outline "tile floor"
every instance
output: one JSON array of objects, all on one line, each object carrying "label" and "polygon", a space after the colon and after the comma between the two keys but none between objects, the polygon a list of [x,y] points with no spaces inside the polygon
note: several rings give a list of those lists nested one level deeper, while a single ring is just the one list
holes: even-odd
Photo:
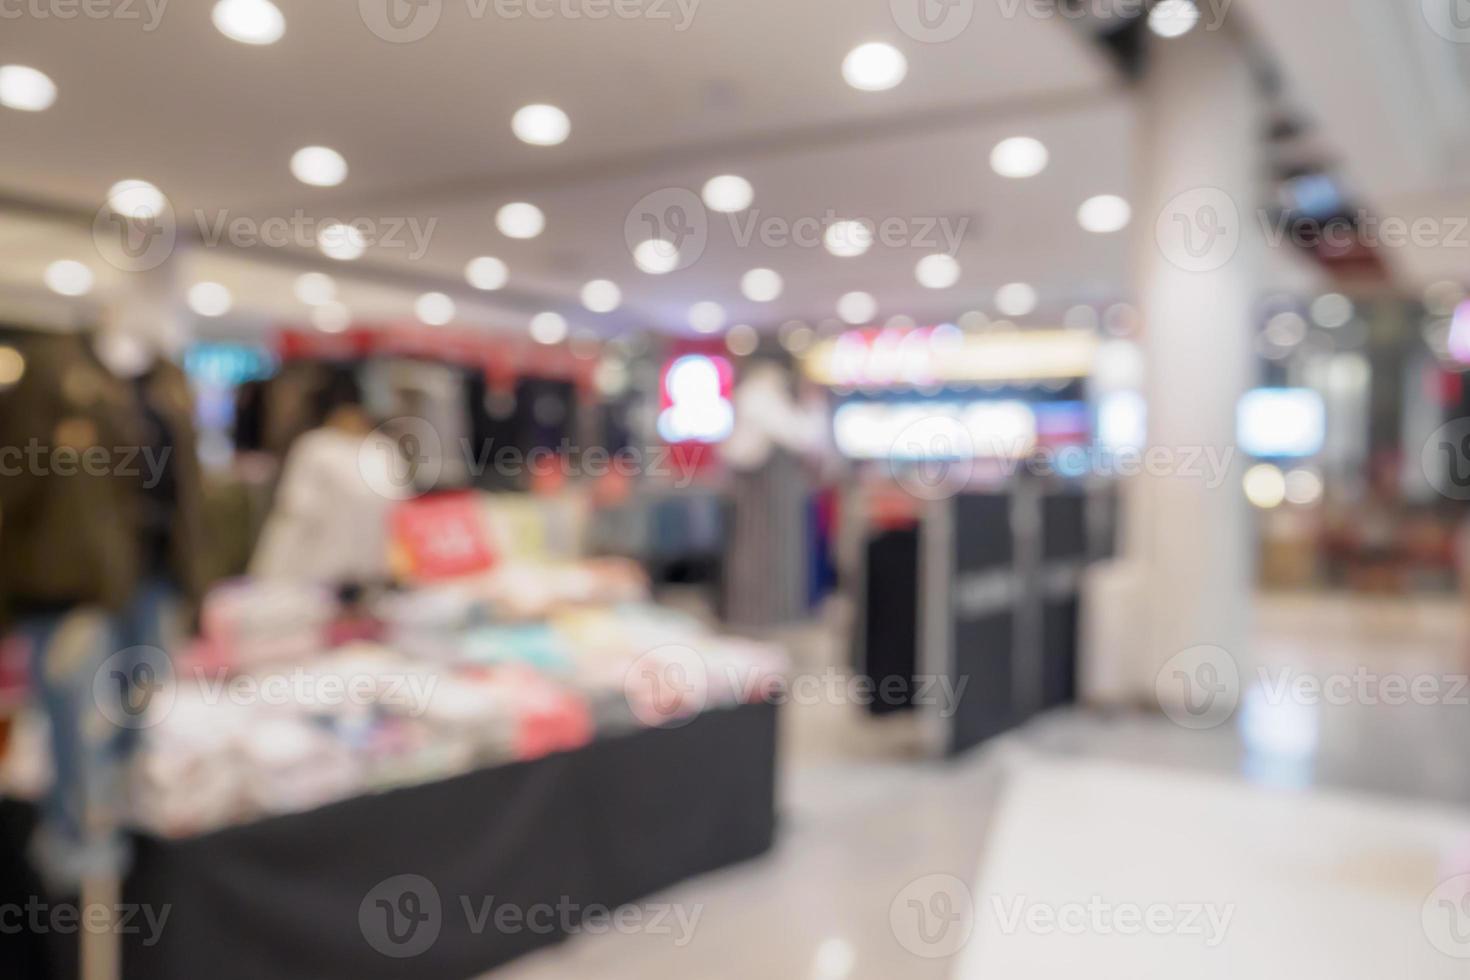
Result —
[{"label": "tile floor", "polygon": [[[763,977],[868,980],[957,977],[964,956],[924,958],[907,950],[890,921],[890,907],[915,880],[939,874],[973,883],[1008,779],[1065,759],[1150,771],[1164,777],[1183,773],[1225,776],[1245,791],[1256,784],[1309,799],[1359,793],[1414,814],[1422,809],[1470,821],[1470,706],[1470,691],[1453,692],[1453,680],[1441,687],[1446,702],[1423,706],[1353,703],[1305,709],[1286,705],[1255,713],[1259,723],[1200,732],[1181,729],[1158,714],[1072,710],[1050,714],[951,763],[916,759],[914,731],[902,720],[874,723],[845,706],[788,706],[783,722],[782,824],[777,848],[764,858],[683,884],[646,901],[677,905],[700,916],[690,938],[643,932],[578,937],[493,972],[492,980],[596,976],[605,980]],[[1325,677],[1357,670],[1451,678],[1470,672],[1470,616],[1451,599],[1398,600],[1336,595],[1263,598],[1256,613],[1255,652],[1259,666]],[[841,662],[830,623],[801,647],[804,667]]]}]

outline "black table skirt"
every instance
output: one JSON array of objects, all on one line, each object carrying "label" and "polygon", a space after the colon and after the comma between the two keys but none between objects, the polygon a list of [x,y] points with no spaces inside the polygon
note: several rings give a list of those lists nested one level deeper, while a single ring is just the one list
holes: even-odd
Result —
[{"label": "black table skirt", "polygon": [[[467,978],[565,937],[561,925],[500,929],[465,910],[505,906],[616,907],[707,871],[760,855],[772,845],[775,822],[776,707],[759,703],[707,713],[678,728],[642,731],[593,743],[583,749],[338,803],[187,839],[138,838],[135,865],[124,886],[124,902],[169,911],[157,943],[145,947],[146,928],[124,936],[124,976],[130,980],[332,980]],[[0,915],[0,975],[65,980],[73,975],[77,936],[17,931]],[[40,890],[19,856],[35,816],[28,805],[0,800],[0,903],[25,903]],[[415,914],[426,932],[410,931],[406,919],[389,922],[389,908]],[[381,883],[402,876],[415,896]]]}]

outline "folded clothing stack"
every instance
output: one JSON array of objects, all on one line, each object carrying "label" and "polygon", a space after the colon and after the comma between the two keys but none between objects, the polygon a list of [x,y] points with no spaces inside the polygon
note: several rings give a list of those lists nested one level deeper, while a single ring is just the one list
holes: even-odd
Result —
[{"label": "folded clothing stack", "polygon": [[475,587],[458,584],[443,584],[384,594],[372,603],[372,613],[385,624],[384,639],[396,649],[410,656],[439,661],[455,660],[461,655],[460,645],[465,631],[486,621],[489,613],[488,604]]},{"label": "folded clothing stack", "polygon": [[304,659],[317,653],[324,645],[327,626],[338,612],[335,597],[326,589],[293,583],[240,579],[212,588],[205,600],[201,615],[201,635],[212,660],[239,665]]}]

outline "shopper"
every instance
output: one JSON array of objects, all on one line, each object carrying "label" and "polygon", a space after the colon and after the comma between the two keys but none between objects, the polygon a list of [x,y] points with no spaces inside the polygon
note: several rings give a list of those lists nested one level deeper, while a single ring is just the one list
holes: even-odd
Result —
[{"label": "shopper", "polygon": [[[171,610],[178,598],[192,608],[202,591],[200,510],[201,478],[196,455],[190,392],[182,371],[166,357],[160,333],[113,328],[94,335],[33,333],[21,346],[26,368],[18,383],[0,394],[0,445],[9,450],[0,479],[0,605],[30,646],[30,680],[48,714],[55,775],[31,849],[39,871],[58,894],[74,894],[83,879],[114,878],[125,869],[127,854],[117,823],[127,765],[135,745],[138,728],[120,722],[147,692],[140,689],[151,653],[163,649]],[[109,677],[97,679],[105,664]]]},{"label": "shopper", "polygon": [[298,438],[287,455],[272,509],[250,568],[253,574],[261,578],[294,580],[338,587],[383,581],[389,574],[387,527],[392,498],[385,492],[394,485],[389,478],[397,462],[398,446],[377,430],[363,404],[357,385],[347,377],[334,378],[318,396],[321,425]]}]

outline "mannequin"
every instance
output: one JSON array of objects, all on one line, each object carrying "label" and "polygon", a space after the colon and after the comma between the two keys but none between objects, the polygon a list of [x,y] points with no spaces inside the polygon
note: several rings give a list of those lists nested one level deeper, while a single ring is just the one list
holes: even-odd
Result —
[{"label": "mannequin", "polygon": [[733,626],[759,630],[792,622],[803,614],[808,599],[807,509],[810,480],[802,458],[814,456],[825,443],[825,414],[818,405],[796,403],[787,371],[773,362],[757,361],[747,372],[734,393],[735,429],[722,448],[722,456],[733,472],[734,517],[725,576],[725,616]]}]

